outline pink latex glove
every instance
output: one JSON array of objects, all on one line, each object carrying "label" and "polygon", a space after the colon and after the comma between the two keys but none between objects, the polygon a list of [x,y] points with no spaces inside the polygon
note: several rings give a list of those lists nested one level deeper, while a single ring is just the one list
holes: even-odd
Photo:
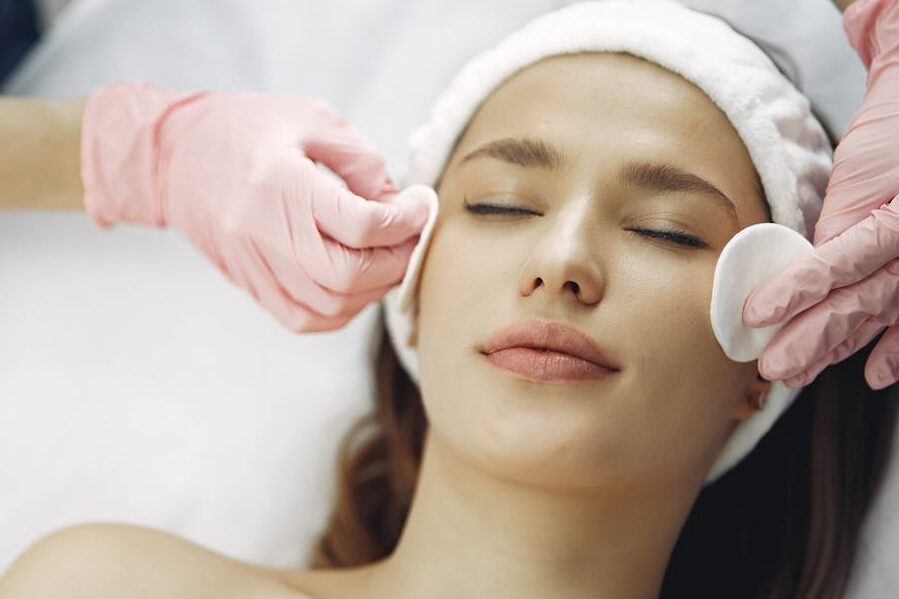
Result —
[{"label": "pink latex glove", "polygon": [[808,384],[827,366],[851,356],[884,329],[888,328],[871,352],[865,366],[865,378],[871,388],[880,389],[899,380],[899,226],[899,128],[899,0],[857,0],[844,12],[843,21],[847,37],[868,69],[867,89],[860,108],[834,154],[834,166],[814,237],[815,253],[754,290],[744,305],[743,320],[747,326],[764,326],[791,319],[771,340],[759,359],[759,372],[769,380],[783,379],[790,388]]},{"label": "pink latex glove", "polygon": [[[409,258],[429,213],[427,203],[394,201],[396,191],[377,150],[322,101],[237,92],[208,92],[177,93],[142,83],[128,83],[99,89],[88,97],[82,125],[82,172],[86,210],[95,224],[103,229],[122,222],[174,227],[186,236],[233,282],[244,288],[285,326],[298,333],[338,329],[402,280]],[[348,187],[314,163],[321,162],[345,181]]]}]

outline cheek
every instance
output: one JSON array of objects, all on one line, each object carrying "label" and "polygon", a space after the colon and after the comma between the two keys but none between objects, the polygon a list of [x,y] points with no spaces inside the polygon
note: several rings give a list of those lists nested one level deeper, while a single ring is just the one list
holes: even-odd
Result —
[{"label": "cheek", "polygon": [[457,331],[478,334],[477,325],[500,305],[499,295],[508,295],[510,281],[514,284],[516,274],[515,270],[521,262],[524,246],[509,235],[493,238],[472,228],[472,223],[466,214],[459,212],[439,216],[422,267],[419,296],[422,313],[420,317],[421,328],[451,326]]},{"label": "cheek", "polygon": [[708,312],[710,302],[714,262],[697,263],[687,259],[673,258],[661,252],[655,255],[641,253],[626,254],[616,264],[609,276],[615,282],[608,285],[607,301],[615,300],[622,310],[617,319],[628,324],[627,331],[630,343],[636,344],[634,348],[649,359],[658,361],[653,365],[664,370],[667,365],[682,365],[698,353],[712,355],[717,347]]},{"label": "cheek", "polygon": [[[745,389],[747,366],[728,359],[716,340],[710,323],[709,310],[715,256],[711,254],[701,258],[703,265],[684,260],[649,260],[635,253],[618,263],[613,294],[624,334],[634,357],[629,384],[636,403],[633,407],[632,421],[636,422],[641,414],[653,418],[656,442],[662,446],[683,448],[681,452],[672,454],[672,458],[689,464],[708,459],[716,454],[731,424],[733,408]],[[661,471],[677,471],[670,464]]]},{"label": "cheek", "polygon": [[455,361],[471,354],[473,345],[483,336],[478,329],[484,318],[485,309],[496,305],[495,296],[486,282],[498,280],[487,271],[503,261],[484,260],[484,248],[480,247],[477,238],[465,233],[458,216],[441,216],[436,223],[422,268],[419,290],[418,340],[423,386],[430,384],[438,386],[445,372],[452,372]]},{"label": "cheek", "polygon": [[419,289],[419,308],[417,332],[422,398],[429,417],[436,428],[465,435],[468,443],[477,444],[469,435],[479,434],[471,425],[472,420],[489,423],[495,404],[477,400],[487,392],[485,384],[502,384],[475,348],[496,328],[522,313],[516,313],[515,304],[517,278],[527,246],[525,240],[508,231],[506,235],[489,235],[465,213],[447,211],[438,218],[422,267]]},{"label": "cheek", "polygon": [[622,252],[609,270],[605,300],[618,306],[616,319],[627,324],[628,341],[634,345],[633,349],[649,360],[657,361],[655,366],[664,369],[666,364],[681,366],[708,364],[721,365],[732,362],[725,356],[714,335],[709,314],[713,278],[717,255],[709,252],[693,251],[675,254],[655,248]]},{"label": "cheek", "polygon": [[432,430],[452,440],[459,447],[476,447],[472,421],[482,421],[484,416],[477,411],[484,407],[484,402],[472,402],[476,394],[476,382],[469,376],[460,373],[471,373],[471,364],[477,357],[473,347],[483,336],[477,329],[484,318],[485,307],[491,306],[484,297],[484,262],[473,240],[460,234],[459,227],[441,214],[436,224],[422,267],[418,293],[417,346],[420,368],[420,389],[424,409]]}]

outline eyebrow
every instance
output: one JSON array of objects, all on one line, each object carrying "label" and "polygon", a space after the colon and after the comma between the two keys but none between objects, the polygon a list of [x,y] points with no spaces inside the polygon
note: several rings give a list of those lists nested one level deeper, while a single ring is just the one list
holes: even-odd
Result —
[{"label": "eyebrow", "polygon": [[469,153],[460,161],[460,165],[475,158],[482,157],[490,157],[527,168],[541,168],[553,170],[560,170],[566,162],[565,157],[556,148],[541,140],[528,138],[504,138],[487,143]]},{"label": "eyebrow", "polygon": [[727,211],[731,220],[736,228],[740,229],[735,205],[724,193],[707,180],[669,164],[665,164],[646,162],[633,162],[622,165],[619,171],[619,179],[634,186],[661,191],[669,191],[701,194],[712,199]]},{"label": "eyebrow", "polygon": [[[710,182],[692,173],[683,170],[670,164],[644,161],[627,162],[619,168],[618,177],[623,183],[651,190],[701,194],[711,199],[722,208],[726,210],[735,228],[740,228],[735,205],[726,195]],[[481,157],[489,157],[526,168],[539,168],[560,171],[567,162],[565,155],[553,146],[539,139],[523,138],[504,138],[487,143],[469,153],[460,161],[459,166],[473,159]]]}]

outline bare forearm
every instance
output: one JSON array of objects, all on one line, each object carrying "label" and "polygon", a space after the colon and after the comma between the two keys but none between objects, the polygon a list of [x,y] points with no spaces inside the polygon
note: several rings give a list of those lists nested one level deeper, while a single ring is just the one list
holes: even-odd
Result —
[{"label": "bare forearm", "polygon": [[83,191],[80,175],[80,145],[81,119],[85,103],[83,99],[52,99],[7,97],[0,97],[0,208],[83,210]]},{"label": "bare forearm", "polygon": [[850,4],[856,0],[833,0],[833,3],[839,8],[841,12],[844,12]]}]

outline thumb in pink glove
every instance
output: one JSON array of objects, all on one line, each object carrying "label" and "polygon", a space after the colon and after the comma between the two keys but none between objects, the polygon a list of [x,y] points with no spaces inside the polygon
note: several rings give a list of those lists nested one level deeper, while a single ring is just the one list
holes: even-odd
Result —
[{"label": "thumb in pink glove", "polygon": [[[237,92],[178,93],[143,84],[130,83],[98,89],[88,99],[82,124],[82,178],[85,190],[85,206],[94,223],[103,228],[122,222],[174,227],[184,234],[233,282],[244,288],[285,326],[297,333],[338,329],[400,282],[428,214],[428,204],[415,198],[400,203],[379,152],[322,101]],[[315,162],[323,163],[349,185],[321,169]]]},{"label": "thumb in pink glove", "polygon": [[853,122],[835,150],[833,168],[814,238],[815,252],[754,290],[744,305],[743,319],[746,326],[766,326],[786,319],[790,320],[771,340],[759,359],[759,370],[767,379],[783,379],[789,387],[808,385],[826,366],[843,360],[866,345],[886,327],[886,331],[871,352],[865,366],[865,379],[874,390],[899,381],[899,218],[899,201],[893,201],[899,189],[899,3],[891,0],[856,0],[843,15],[844,28],[850,41],[869,70],[866,93]]}]

